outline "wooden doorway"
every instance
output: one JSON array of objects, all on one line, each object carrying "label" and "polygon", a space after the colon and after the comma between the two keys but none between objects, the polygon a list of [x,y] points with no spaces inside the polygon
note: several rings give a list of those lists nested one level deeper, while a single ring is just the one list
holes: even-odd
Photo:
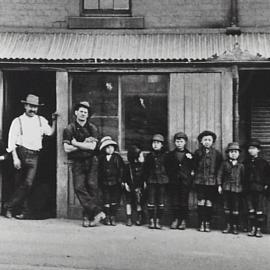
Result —
[{"label": "wooden doorway", "polygon": [[[7,144],[8,138],[8,133],[10,125],[13,119],[24,112],[24,108],[20,101],[25,98],[28,93],[37,94],[45,105],[39,109],[39,114],[43,116],[51,123],[51,115],[56,109],[56,77],[55,72],[18,71],[8,71],[4,73],[4,86],[3,139]],[[54,217],[56,209],[56,141],[55,136],[51,137],[46,137],[43,142],[43,150],[41,151],[40,158],[39,167],[36,180],[32,190],[29,202],[32,214],[34,218],[39,218]],[[12,164],[8,164],[8,169],[3,177],[2,196],[2,201],[3,203],[9,199],[14,190],[14,183],[12,169],[13,171]]]}]

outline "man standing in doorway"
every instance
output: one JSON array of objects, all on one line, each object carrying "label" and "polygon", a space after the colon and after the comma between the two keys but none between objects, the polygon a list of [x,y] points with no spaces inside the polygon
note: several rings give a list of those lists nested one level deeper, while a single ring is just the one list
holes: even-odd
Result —
[{"label": "man standing in doorway", "polygon": [[27,202],[36,174],[38,165],[40,151],[42,150],[42,140],[44,135],[51,136],[55,132],[57,113],[52,114],[52,127],[50,126],[45,118],[37,114],[39,107],[44,105],[39,103],[39,97],[30,93],[26,98],[20,102],[24,104],[25,113],[21,115],[13,120],[9,130],[8,145],[8,149],[12,154],[15,171],[15,179],[16,187],[15,192],[6,206],[6,217],[10,218],[14,215],[14,211],[17,211],[16,218],[19,219],[24,219],[29,218],[29,210]]},{"label": "man standing in doorway", "polygon": [[98,205],[98,189],[97,176],[98,160],[95,151],[97,145],[97,141],[98,134],[96,126],[88,122],[88,119],[91,114],[90,111],[90,106],[87,101],[83,101],[75,105],[74,115],[75,113],[75,121],[67,126],[64,130],[63,135],[64,152],[68,153],[68,157],[72,162],[72,167],[74,190],[83,208],[83,227],[91,227],[96,226],[101,219],[105,218],[105,214],[103,213]]}]

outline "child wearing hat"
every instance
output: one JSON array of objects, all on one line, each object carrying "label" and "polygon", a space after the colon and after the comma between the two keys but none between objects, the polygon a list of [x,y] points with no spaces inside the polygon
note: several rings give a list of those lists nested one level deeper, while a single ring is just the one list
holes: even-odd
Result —
[{"label": "child wearing hat", "polygon": [[226,150],[227,158],[222,164],[218,174],[218,191],[220,194],[223,193],[224,207],[225,219],[226,227],[223,231],[223,233],[229,233],[238,234],[239,214],[240,197],[243,190],[244,174],[244,165],[239,161],[240,153],[240,147],[237,142],[229,143]]},{"label": "child wearing hat", "polygon": [[193,157],[189,150],[186,147],[187,142],[188,138],[186,134],[182,132],[179,132],[174,135],[174,139],[175,149],[169,152],[168,157],[168,164],[170,164],[168,169],[169,183],[169,188],[171,204],[172,210],[173,220],[171,224],[171,229],[177,229],[184,230],[186,227],[186,222],[188,215],[188,203],[190,188],[192,183],[193,165]]},{"label": "child wearing hat", "polygon": [[204,232],[210,232],[210,224],[212,216],[213,203],[216,197],[217,193],[217,188],[218,184],[217,179],[217,175],[221,165],[222,161],[222,154],[213,147],[217,137],[215,133],[211,131],[205,130],[199,134],[198,138],[197,138],[200,145],[198,149],[194,152],[194,160],[195,178],[194,182],[196,186],[197,194],[197,200],[199,224],[199,231]]},{"label": "child wearing hat", "polygon": [[163,135],[159,134],[155,134],[152,138],[152,149],[150,153],[146,156],[144,165],[143,166],[143,175],[142,173],[143,181],[147,184],[148,194],[148,201],[147,205],[149,217],[149,229],[162,229],[161,222],[164,210],[165,204],[165,197],[166,187],[169,181],[167,173],[168,169],[167,155],[164,149],[164,143],[165,141]]},{"label": "child wearing hat", "polygon": [[270,167],[267,161],[259,155],[261,149],[261,145],[260,141],[256,139],[252,139],[248,145],[248,156],[245,162],[246,176],[245,183],[246,199],[248,208],[249,228],[248,236],[263,237],[261,230],[265,217],[263,210],[263,204],[265,193],[268,188],[270,184]]},{"label": "child wearing hat", "polygon": [[132,145],[129,149],[127,154],[128,162],[129,162],[126,167],[125,187],[126,209],[127,221],[126,226],[132,226],[132,209],[136,214],[136,225],[142,225],[142,221],[143,205],[142,207],[143,192],[142,169],[144,160],[144,156],[142,150],[136,145]]},{"label": "child wearing hat", "polygon": [[117,144],[110,136],[106,136],[101,139],[99,149],[101,153],[99,159],[98,174],[99,182],[103,195],[104,207],[104,211],[106,215],[105,224],[115,226],[116,224],[116,215],[117,209],[120,203],[121,197],[121,186],[123,182],[124,172],[124,163],[122,158],[119,153],[116,152]]}]

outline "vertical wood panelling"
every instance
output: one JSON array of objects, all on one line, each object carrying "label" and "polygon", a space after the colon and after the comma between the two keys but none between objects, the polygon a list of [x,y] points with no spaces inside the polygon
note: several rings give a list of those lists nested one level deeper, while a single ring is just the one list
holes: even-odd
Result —
[{"label": "vertical wood panelling", "polygon": [[[232,87],[231,83],[225,80],[232,80],[226,73],[219,72],[211,73],[185,73],[171,74],[170,90],[169,97],[169,128],[170,140],[176,131],[185,131],[189,138],[189,145],[191,150],[194,151],[198,146],[197,137],[200,132],[206,129],[214,131],[218,137],[216,144],[217,148],[221,150],[222,147],[225,147],[228,142],[232,140]],[[226,79],[222,78],[226,75]]]},{"label": "vertical wood panelling", "polygon": [[[3,117],[4,99],[4,84],[3,73],[4,72],[0,71],[0,109],[0,135],[2,139],[3,137]],[[1,170],[0,177],[0,189],[2,192],[2,187],[3,179],[2,171]],[[0,201],[2,201],[2,193],[1,191],[0,194]]]},{"label": "vertical wood panelling", "polygon": [[168,101],[169,103],[168,109],[169,125],[169,141],[171,145],[171,143],[173,135],[179,130],[183,130],[184,128],[183,115],[184,117],[184,91],[185,93],[184,86],[185,86],[184,82],[184,78],[185,77],[180,74],[171,74],[170,81],[170,88]]},{"label": "vertical wood panelling", "polygon": [[227,144],[233,140],[233,101],[232,80],[232,74],[229,72],[224,72],[222,76],[221,85],[222,90],[221,93],[221,124],[221,128],[222,132],[221,136],[222,148],[226,147]]},{"label": "vertical wood panelling", "polygon": [[57,111],[59,115],[57,122],[57,217],[68,217],[68,173],[67,156],[63,149],[62,144],[62,137],[63,129],[67,126],[68,122],[69,108],[68,109],[69,101],[69,95],[68,72],[56,72],[56,95]]}]

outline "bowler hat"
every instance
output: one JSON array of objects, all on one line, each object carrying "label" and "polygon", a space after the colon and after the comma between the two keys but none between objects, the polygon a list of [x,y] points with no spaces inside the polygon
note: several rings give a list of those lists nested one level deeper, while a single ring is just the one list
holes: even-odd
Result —
[{"label": "bowler hat", "polygon": [[207,130],[206,130],[202,132],[201,132],[198,136],[197,138],[200,143],[202,139],[202,138],[206,136],[212,136],[213,140],[213,142],[215,142],[217,137],[215,133],[211,131]]},{"label": "bowler hat", "polygon": [[163,142],[165,141],[164,136],[160,134],[155,134],[154,136],[153,134],[152,141],[156,141]]},{"label": "bowler hat", "polygon": [[107,146],[112,145],[117,146],[117,143],[115,141],[114,142],[110,136],[106,136],[101,139],[99,149],[101,150],[105,148]]},{"label": "bowler hat", "polygon": [[36,106],[42,106],[45,104],[40,104],[39,101],[39,97],[35,95],[31,94],[29,94],[27,95],[25,100],[21,100],[21,103],[28,104]]},{"label": "bowler hat", "polygon": [[187,135],[183,132],[179,132],[175,134],[174,137],[174,141],[177,139],[181,139],[181,138],[185,140],[186,142],[188,139]]},{"label": "bowler hat", "polygon": [[227,147],[226,152],[229,152],[231,150],[238,150],[240,152],[241,151],[240,146],[238,142],[232,142],[230,143],[229,143]]},{"label": "bowler hat", "polygon": [[248,144],[248,147],[251,146],[257,147],[259,150],[261,147],[261,142],[257,139],[251,139]]}]

